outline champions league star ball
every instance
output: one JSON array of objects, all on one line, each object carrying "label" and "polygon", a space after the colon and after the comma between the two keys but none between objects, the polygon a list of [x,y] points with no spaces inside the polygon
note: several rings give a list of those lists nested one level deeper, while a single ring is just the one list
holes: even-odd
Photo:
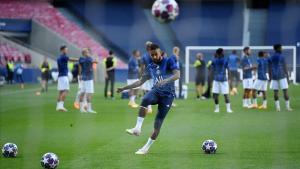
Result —
[{"label": "champions league star ball", "polygon": [[152,8],[152,14],[159,22],[163,23],[167,23],[173,21],[179,14],[179,9],[178,5],[175,0],[156,0],[153,5]]},{"label": "champions league star ball", "polygon": [[44,154],[41,160],[41,166],[46,169],[54,169],[58,166],[59,162],[59,160],[56,154],[52,153],[47,153],[45,154]]},{"label": "champions league star ball", "polygon": [[7,158],[10,157],[16,157],[18,152],[18,149],[16,144],[12,143],[8,143],[4,144],[4,145],[2,149],[2,155]]},{"label": "champions league star ball", "polygon": [[202,145],[202,149],[205,153],[209,154],[213,154],[216,153],[217,149],[217,145],[215,141],[213,140],[208,140],[204,141]]}]

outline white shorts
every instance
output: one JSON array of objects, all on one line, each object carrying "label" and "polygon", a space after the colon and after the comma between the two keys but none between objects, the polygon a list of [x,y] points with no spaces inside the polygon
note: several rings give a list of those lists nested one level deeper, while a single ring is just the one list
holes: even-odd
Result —
[{"label": "white shorts", "polygon": [[287,78],[282,78],[284,79],[276,80],[271,80],[270,89],[275,90],[284,89],[288,89],[288,83]]},{"label": "white shorts", "polygon": [[252,89],[253,87],[253,79],[251,78],[247,78],[249,79],[243,79],[243,89]]},{"label": "white shorts", "polygon": [[148,80],[142,85],[142,89],[148,91],[150,91],[152,89],[153,85],[153,80],[151,79],[149,80]]},{"label": "white shorts", "polygon": [[[130,85],[139,80],[140,79],[127,79],[127,85]],[[133,88],[135,89],[139,89],[141,87],[136,87],[138,88]]]},{"label": "white shorts", "polygon": [[82,88],[79,90],[83,93],[94,93],[94,81],[92,80],[88,80],[86,81],[82,81]]},{"label": "white shorts", "polygon": [[65,90],[69,90],[70,89],[69,85],[69,81],[68,76],[62,76],[58,77],[57,91],[58,90],[60,91]]},{"label": "white shorts", "polygon": [[266,91],[267,89],[267,84],[268,84],[267,80],[262,80],[256,79],[254,83],[254,89],[258,91]]},{"label": "white shorts", "polygon": [[221,82],[217,81],[214,80],[213,82],[212,93],[221,94],[229,94],[229,86],[228,81]]}]

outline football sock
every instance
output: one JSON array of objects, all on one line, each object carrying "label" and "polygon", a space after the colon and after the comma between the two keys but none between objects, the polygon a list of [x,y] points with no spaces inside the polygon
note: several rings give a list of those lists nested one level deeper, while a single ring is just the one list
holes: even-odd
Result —
[{"label": "football sock", "polygon": [[141,130],[141,129],[144,119],[143,117],[137,117],[137,120],[135,128],[139,130]]},{"label": "football sock", "polygon": [[280,109],[280,104],[279,100],[276,100],[275,103],[276,108],[279,109]]},{"label": "football sock", "polygon": [[[216,104],[215,107],[215,109],[219,109],[219,104]],[[226,105],[227,105],[227,104],[226,103]]]},{"label": "football sock", "polygon": [[285,102],[287,110],[288,109],[290,108],[290,104],[289,100],[286,100]]},{"label": "football sock", "polygon": [[243,105],[246,105],[247,103],[246,99],[243,99]]},{"label": "football sock", "polygon": [[226,109],[229,110],[231,109],[230,103],[226,103]]},{"label": "football sock", "polygon": [[91,103],[87,103],[87,108],[89,111],[93,109],[92,108]]},{"label": "football sock", "polygon": [[148,150],[152,144],[153,144],[155,140],[152,140],[150,137],[147,142],[143,147],[142,149],[144,149]]},{"label": "football sock", "polygon": [[263,106],[266,107],[267,107],[267,100],[263,100]]},{"label": "football sock", "polygon": [[135,101],[135,97],[137,96],[133,95],[130,97],[130,102],[134,103]]}]

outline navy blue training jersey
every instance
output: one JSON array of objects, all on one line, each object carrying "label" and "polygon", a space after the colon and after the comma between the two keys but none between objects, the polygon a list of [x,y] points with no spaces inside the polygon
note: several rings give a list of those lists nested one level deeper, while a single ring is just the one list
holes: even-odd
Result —
[{"label": "navy blue training jersey", "polygon": [[247,79],[252,78],[252,69],[244,70],[244,68],[248,67],[252,67],[251,61],[250,60],[248,56],[244,56],[241,61],[241,66],[243,70],[243,79]]},{"label": "navy blue training jersey", "polygon": [[226,69],[228,69],[228,60],[226,58],[222,57],[220,58],[215,58],[213,59],[211,64],[211,68],[213,72],[213,76],[215,81],[217,81],[222,82],[227,81],[226,73]]},{"label": "navy blue training jersey", "polygon": [[90,57],[80,57],[79,61],[80,67],[81,65],[81,70],[82,80],[85,81],[92,80],[93,78],[93,59]]},{"label": "navy blue training jersey", "polygon": [[285,78],[286,78],[286,74],[284,69],[285,63],[285,59],[282,55],[281,53],[274,53],[273,57],[272,55],[270,59],[270,60],[272,75],[271,79],[274,80],[279,80]]},{"label": "navy blue training jersey", "polygon": [[63,54],[61,55],[57,58],[58,72],[59,74],[58,75],[59,77],[63,76],[67,76],[68,74],[68,63],[69,57],[67,55]]},{"label": "navy blue training jersey", "polygon": [[174,61],[173,59],[167,58],[164,57],[161,61],[160,63],[155,63],[153,62],[151,63],[147,66],[143,76],[146,76],[147,79],[153,79],[154,83],[154,88],[153,86],[152,90],[156,90],[160,95],[167,96],[173,95],[174,97],[175,93],[174,82],[170,82],[158,87],[155,85],[159,82],[163,80],[168,78],[173,75],[173,70],[179,70],[178,66],[177,65]]},{"label": "navy blue training jersey", "polygon": [[141,59],[141,63],[145,65],[146,67],[151,63],[153,62],[151,57],[149,53],[148,52],[144,54]]},{"label": "navy blue training jersey", "polygon": [[261,80],[269,80],[267,79],[268,63],[268,58],[258,58],[257,61],[257,71],[258,79]]},{"label": "navy blue training jersey", "polygon": [[228,64],[229,70],[236,71],[238,70],[238,63],[239,59],[237,55],[233,54],[231,54],[230,56],[229,54],[228,60]]},{"label": "navy blue training jersey", "polygon": [[133,56],[129,59],[128,66],[128,79],[138,79],[139,77],[139,69],[138,60]]}]

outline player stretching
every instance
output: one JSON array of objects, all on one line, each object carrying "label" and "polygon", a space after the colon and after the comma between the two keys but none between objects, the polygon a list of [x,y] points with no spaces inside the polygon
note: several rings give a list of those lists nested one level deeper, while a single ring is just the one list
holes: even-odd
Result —
[{"label": "player stretching", "polygon": [[[257,67],[257,78],[254,83],[252,92],[253,102],[252,106],[249,107],[253,108],[266,109],[267,107],[267,96],[266,92],[268,87],[268,79],[267,75],[268,69],[268,60],[267,55],[264,51],[260,51],[258,52]],[[256,93],[257,91],[262,92],[263,96],[263,103],[262,105],[258,107],[257,104],[257,100]]]},{"label": "player stretching", "polygon": [[58,72],[59,72],[58,77],[58,84],[57,88],[59,92],[57,102],[56,110],[58,111],[62,111],[66,112],[67,110],[68,109],[64,108],[64,101],[68,92],[69,88],[68,69],[68,61],[73,61],[75,62],[79,60],[74,58],[70,58],[67,56],[68,50],[69,49],[65,46],[61,46],[60,49],[61,55],[57,58]]},{"label": "player stretching", "polygon": [[[129,85],[137,81],[138,81],[139,73],[139,68],[138,61],[140,58],[140,52],[138,50],[134,50],[132,53],[133,56],[129,59],[128,66],[128,74],[127,85]],[[135,99],[139,89],[137,88],[133,89],[132,88],[129,92],[130,100],[128,104],[129,106],[133,108],[137,108],[138,106],[138,104],[136,104]]]},{"label": "player stretching", "polygon": [[140,86],[149,79],[154,79],[154,85],[152,89],[144,96],[140,107],[139,112],[137,119],[136,126],[131,129],[127,129],[126,132],[133,135],[139,136],[141,132],[141,127],[147,112],[147,105],[153,105],[158,104],[158,111],[155,119],[154,126],[154,130],[151,136],[143,147],[136,152],[136,154],[146,154],[149,150],[150,147],[157,138],[161,128],[163,122],[172,104],[173,100],[175,96],[174,81],[180,78],[180,71],[178,70],[178,66],[174,63],[173,59],[166,58],[162,56],[159,46],[155,44],[151,44],[149,47],[150,54],[153,62],[148,65],[145,70],[141,78],[136,82],[130,85],[120,88],[116,91],[120,93],[120,92]]},{"label": "player stretching", "polygon": [[[147,50],[145,54],[142,56],[141,61],[141,72],[145,72],[144,71],[149,64],[153,62],[152,61],[150,54],[150,47],[152,43],[153,42],[147,41],[146,44],[146,50]],[[145,94],[149,91],[150,91],[153,86],[153,81],[154,80],[151,79],[147,80],[142,86],[143,91],[144,89],[144,94]],[[150,104],[147,108],[147,113],[152,113],[152,107]]]},{"label": "player stretching", "polygon": [[292,111],[291,107],[290,106],[288,91],[288,72],[284,57],[282,54],[282,48],[281,44],[275,44],[273,47],[273,48],[275,52],[271,58],[270,57],[271,71],[270,70],[271,78],[271,89],[275,90],[274,91],[274,95],[276,110],[279,111],[280,111],[280,106],[278,93],[279,91],[277,90],[281,89],[283,90],[286,107],[286,108],[288,111]]},{"label": "player stretching", "polygon": [[219,113],[220,112],[219,105],[219,100],[218,98],[219,94],[223,94],[225,99],[227,112],[230,113],[234,112],[231,110],[229,96],[229,86],[228,81],[226,75],[226,69],[229,70],[228,65],[228,59],[227,61],[224,57],[224,52],[222,48],[220,48],[216,50],[215,57],[212,62],[211,67],[211,71],[213,71],[214,77],[212,92],[213,92],[213,96],[215,103],[215,113]]},{"label": "player stretching", "polygon": [[244,90],[243,101],[243,107],[249,108],[250,106],[251,108],[251,102],[250,98],[251,96],[251,92],[253,88],[253,84],[252,71],[253,69],[254,71],[255,67],[253,67],[249,58],[251,53],[251,49],[248,47],[243,48],[244,56],[241,61],[241,65],[243,70],[243,86]]},{"label": "player stretching", "polygon": [[[94,92],[94,85],[93,76],[94,78],[93,71],[93,63],[97,63],[97,61],[94,61],[92,57],[90,57],[89,49],[85,48],[82,52],[83,57],[80,57],[79,62],[79,74],[81,77],[82,82],[80,98],[79,100],[80,102],[80,112],[83,113],[87,113],[85,112],[92,113],[98,113],[93,110],[92,109],[91,103],[92,95]],[[85,110],[84,104],[83,100],[85,95],[86,95],[87,106],[87,110]]]}]

